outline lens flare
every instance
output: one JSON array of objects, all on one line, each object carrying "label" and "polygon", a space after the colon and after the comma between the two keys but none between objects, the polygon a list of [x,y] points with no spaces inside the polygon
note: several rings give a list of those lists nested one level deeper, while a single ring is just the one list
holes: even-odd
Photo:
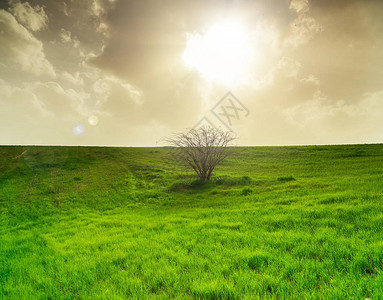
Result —
[{"label": "lens flare", "polygon": [[76,124],[72,127],[72,131],[75,136],[80,136],[84,135],[85,131],[85,126],[82,124]]},{"label": "lens flare", "polygon": [[96,126],[98,124],[99,120],[97,116],[93,115],[89,117],[88,120],[89,124],[93,126]]}]

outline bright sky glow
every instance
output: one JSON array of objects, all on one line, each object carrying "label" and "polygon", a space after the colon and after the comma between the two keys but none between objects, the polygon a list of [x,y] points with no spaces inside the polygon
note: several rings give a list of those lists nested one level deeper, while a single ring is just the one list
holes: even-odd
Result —
[{"label": "bright sky glow", "polygon": [[212,81],[226,85],[237,85],[245,81],[249,76],[250,68],[253,67],[254,59],[254,43],[250,35],[246,32],[244,28],[237,23],[232,22],[217,24],[213,26],[203,34],[194,34],[190,35],[183,56],[184,63],[189,67],[197,69],[208,81]]}]

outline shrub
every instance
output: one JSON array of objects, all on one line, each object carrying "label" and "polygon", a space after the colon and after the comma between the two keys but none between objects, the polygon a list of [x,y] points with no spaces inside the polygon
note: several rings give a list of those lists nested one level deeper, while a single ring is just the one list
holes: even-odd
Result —
[{"label": "shrub", "polygon": [[245,188],[243,188],[241,192],[242,197],[243,196],[247,196],[251,194],[252,194],[253,190],[251,188],[247,187]]},{"label": "shrub", "polygon": [[289,176],[287,177],[278,177],[278,181],[283,182],[295,181],[296,180],[293,176]]}]

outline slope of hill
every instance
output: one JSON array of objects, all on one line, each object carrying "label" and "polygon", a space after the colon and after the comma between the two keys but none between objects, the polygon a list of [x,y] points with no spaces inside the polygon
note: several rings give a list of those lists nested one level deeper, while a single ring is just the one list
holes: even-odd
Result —
[{"label": "slope of hill", "polygon": [[202,184],[189,172],[169,160],[167,148],[41,147],[0,147],[0,298],[20,299],[49,298],[71,299],[76,298],[242,299],[251,298],[383,298],[383,145],[345,145],[341,146],[264,147],[242,147],[217,170],[211,182]]}]

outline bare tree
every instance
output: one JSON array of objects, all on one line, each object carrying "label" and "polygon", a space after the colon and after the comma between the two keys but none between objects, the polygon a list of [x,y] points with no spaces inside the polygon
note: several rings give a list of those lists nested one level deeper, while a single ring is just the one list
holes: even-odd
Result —
[{"label": "bare tree", "polygon": [[210,127],[201,127],[183,132],[175,134],[170,138],[165,140],[173,147],[176,152],[172,155],[185,164],[193,169],[201,180],[205,181],[209,180],[216,166],[220,164],[225,158],[233,152],[233,148],[229,147],[231,143],[235,138],[231,132],[227,132],[208,126]]}]

